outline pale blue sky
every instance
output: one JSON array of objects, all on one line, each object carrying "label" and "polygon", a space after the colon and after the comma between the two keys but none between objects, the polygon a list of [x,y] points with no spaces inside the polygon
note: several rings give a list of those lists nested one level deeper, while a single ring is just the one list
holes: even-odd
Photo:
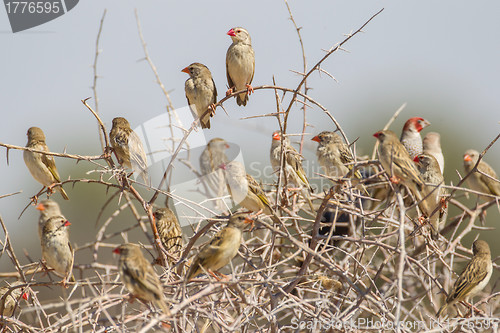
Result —
[{"label": "pale blue sky", "polygon": [[[100,149],[94,117],[81,105],[81,99],[91,96],[92,74],[97,29],[104,9],[108,10],[102,33],[98,88],[101,116],[108,126],[114,116],[124,116],[135,126],[165,112],[165,100],[146,62],[142,61],[143,52],[138,35],[134,13],[137,7],[150,54],[176,107],[185,107],[184,82],[188,76],[180,70],[193,62],[201,62],[210,67],[221,97],[226,90],[225,54],[231,40],[225,33],[233,26],[244,26],[251,34],[256,56],[254,85],[271,84],[273,74],[278,85],[294,88],[301,78],[289,70],[302,70],[302,58],[296,34],[283,1],[257,1],[237,3],[233,1],[82,1],[69,13],[53,21],[25,32],[11,34],[5,12],[0,13],[1,64],[0,98],[4,122],[0,122],[0,142],[25,146],[29,126],[40,126],[46,133],[50,150],[84,154],[98,154]],[[350,52],[337,52],[322,66],[337,79],[338,83],[324,75],[313,74],[308,84],[314,88],[310,93],[336,117],[351,140],[360,137],[358,151],[368,152],[375,140],[371,135],[383,126],[397,108],[406,101],[409,105],[392,128],[398,132],[406,118],[422,115],[432,123],[429,130],[442,132],[445,155],[450,158],[446,168],[448,180],[457,181],[455,169],[462,170],[461,155],[467,148],[483,149],[499,132],[500,22],[500,2],[483,0],[480,5],[465,1],[367,1],[293,1],[289,3],[297,22],[301,26],[309,65],[315,63],[332,45],[343,40],[345,34],[356,29],[381,8],[386,10],[344,47]],[[219,108],[207,134],[208,138],[220,136],[240,145],[246,161],[258,159],[267,164],[272,131],[277,127],[275,119],[237,120],[242,117],[272,112],[276,109],[272,91],[259,91],[251,96],[248,107],[238,107],[233,100],[225,104],[229,117]],[[5,148],[0,152],[0,171],[3,176],[0,195],[23,189],[23,194],[0,200],[0,212],[9,225],[25,223],[33,227],[38,214],[31,209],[18,223],[17,218],[29,197],[41,189],[25,168],[21,152],[11,150],[9,167],[5,162]],[[311,110],[307,121],[317,127],[309,129],[310,134],[334,127],[320,110]],[[486,156],[487,161],[500,171],[499,145]],[[302,125],[301,113],[294,109],[289,131],[297,131]],[[75,162],[57,159],[60,172],[64,179]],[[313,160],[316,146],[308,141],[304,156]],[[82,198],[63,204],[66,209],[85,206]],[[87,209],[84,216],[78,215],[74,219],[95,221],[96,213],[89,214]],[[77,191],[68,188],[69,197],[78,198]],[[35,231],[28,241],[38,242]]]}]

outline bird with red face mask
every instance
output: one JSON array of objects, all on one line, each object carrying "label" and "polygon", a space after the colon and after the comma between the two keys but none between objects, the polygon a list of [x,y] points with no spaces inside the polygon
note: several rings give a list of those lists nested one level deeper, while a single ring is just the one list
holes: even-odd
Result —
[{"label": "bird with red face mask", "polygon": [[423,145],[422,138],[420,132],[426,127],[430,125],[430,122],[422,118],[418,117],[414,117],[407,120],[403,128],[400,139],[401,142],[408,152],[412,160],[419,154],[423,154]]},{"label": "bird with red face mask", "polygon": [[232,43],[227,51],[226,58],[226,72],[229,89],[226,93],[227,96],[236,91],[240,91],[246,89],[246,93],[242,93],[236,96],[237,104],[240,106],[246,106],[248,100],[248,96],[253,92],[253,88],[251,85],[255,70],[255,55],[251,43],[251,39],[248,31],[240,27],[236,27],[229,30],[227,33],[232,39]]}]

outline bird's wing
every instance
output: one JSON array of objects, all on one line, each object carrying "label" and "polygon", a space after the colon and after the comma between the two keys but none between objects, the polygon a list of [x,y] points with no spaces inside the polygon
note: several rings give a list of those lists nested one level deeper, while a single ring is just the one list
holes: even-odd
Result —
[{"label": "bird's wing", "polygon": [[226,56],[226,73],[229,89],[230,89],[236,86],[235,85],[232,80],[229,73],[228,62],[228,55],[231,50],[231,47],[232,49],[233,45],[231,45],[228,50]]},{"label": "bird's wing", "polygon": [[148,180],[147,173],[147,158],[141,141],[138,135],[133,131],[131,131],[128,140],[128,144],[131,164],[133,170],[138,172],[144,179],[146,183],[148,183],[147,178]]},{"label": "bird's wing", "polygon": [[214,103],[214,105],[217,101],[217,91],[215,83],[212,77],[213,89],[214,87],[213,94],[213,99],[212,103]]},{"label": "bird's wing", "polygon": [[[60,177],[57,170],[53,156],[49,155],[42,154],[42,162],[48,169],[58,184],[60,181]],[[49,151],[48,146],[44,145],[42,150],[47,152]]]},{"label": "bird's wing", "polygon": [[452,290],[448,297],[448,303],[456,299],[462,300],[466,296],[467,296],[472,289],[478,285],[481,281],[485,279],[488,274],[487,270],[481,268],[481,265],[478,264],[478,261],[473,259],[466,267],[462,273],[456,281]]},{"label": "bird's wing", "polygon": [[[500,196],[500,183],[489,178],[482,174],[480,174],[480,178],[483,183],[489,188],[490,192],[498,196]],[[493,178],[498,179],[496,172],[487,164],[482,162],[480,162],[477,169],[483,173],[488,175]]]},{"label": "bird's wing", "polygon": [[266,206],[270,209],[270,203],[266,195],[259,184],[258,183],[252,176],[247,174],[246,176],[248,182],[249,190],[257,196],[262,202]]}]

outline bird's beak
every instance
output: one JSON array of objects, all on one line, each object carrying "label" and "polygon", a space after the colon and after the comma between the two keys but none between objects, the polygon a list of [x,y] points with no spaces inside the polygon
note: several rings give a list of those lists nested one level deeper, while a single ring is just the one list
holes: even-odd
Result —
[{"label": "bird's beak", "polygon": [[227,33],[227,35],[232,36],[236,36],[236,35],[233,29],[230,29]]},{"label": "bird's beak", "polygon": [[226,143],[225,146],[226,149],[229,149],[230,147],[230,145]]},{"label": "bird's beak", "polygon": [[120,254],[120,250],[118,246],[117,248],[115,248],[112,252],[115,254]]},{"label": "bird's beak", "polygon": [[464,161],[469,162],[473,161],[472,160],[471,156],[467,154],[465,154],[464,157]]},{"label": "bird's beak", "polygon": [[27,301],[28,299],[28,294],[29,293],[25,292],[22,294],[22,298]]},{"label": "bird's beak", "polygon": [[372,135],[376,138],[378,138],[380,136],[381,132],[377,132]]},{"label": "bird's beak", "polygon": [[316,136],[311,139],[311,140],[316,142],[320,142],[321,141],[319,137],[317,136]]},{"label": "bird's beak", "polygon": [[421,162],[419,160],[419,156],[416,156],[413,161],[417,163]]},{"label": "bird's beak", "polygon": [[422,123],[422,127],[426,127],[430,125],[431,125],[431,123],[425,119],[423,119]]},{"label": "bird's beak", "polygon": [[180,71],[188,74],[190,74],[190,72],[189,67],[186,67]]},{"label": "bird's beak", "polygon": [[41,203],[37,205],[36,208],[36,209],[40,211],[44,211],[45,210],[45,206]]},{"label": "bird's beak", "polygon": [[218,167],[224,170],[226,170],[226,165],[227,164],[223,163]]},{"label": "bird's beak", "polygon": [[64,226],[66,227],[71,225],[71,223],[70,222],[66,220],[63,225]]},{"label": "bird's beak", "polygon": [[275,140],[279,141],[280,139],[281,141],[281,138],[278,132],[274,132],[276,133],[273,133],[272,139]]}]

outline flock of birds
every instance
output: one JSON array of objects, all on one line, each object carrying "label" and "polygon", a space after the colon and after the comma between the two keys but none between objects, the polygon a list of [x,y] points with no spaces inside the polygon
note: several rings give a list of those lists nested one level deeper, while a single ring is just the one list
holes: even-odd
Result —
[{"label": "flock of birds", "polygon": [[[331,180],[337,186],[351,184],[359,190],[360,195],[380,202],[389,197],[391,187],[401,183],[407,190],[408,197],[417,203],[420,214],[418,220],[430,231],[431,239],[438,240],[440,227],[446,218],[446,200],[448,193],[443,186],[444,159],[438,133],[428,133],[423,140],[420,132],[431,123],[422,118],[415,117],[406,121],[400,139],[391,130],[381,130],[374,134],[378,141],[378,157],[383,171],[367,178],[358,166],[358,161],[340,135],[326,130],[311,138],[318,143],[317,158],[325,177]],[[278,223],[281,219],[260,183],[245,171],[243,164],[228,159],[225,153],[228,145],[224,139],[216,138],[210,141],[200,157],[201,172],[215,197],[223,196],[226,190],[237,204],[249,211],[233,213],[224,228],[202,247],[192,260],[185,276],[186,283],[201,274],[209,273],[218,278],[216,273],[236,256],[242,240],[243,231],[253,224],[259,214]],[[43,258],[47,266],[63,277],[63,286],[74,280],[72,273],[74,253],[69,240],[69,223],[54,200],[48,199],[37,204],[40,215],[38,230]],[[126,242],[112,251],[119,255],[119,271],[123,284],[132,295],[159,307],[166,316],[170,311],[164,296],[162,284],[152,265],[144,256],[139,245]],[[254,55],[249,34],[245,29],[238,27],[227,32],[233,41],[226,54],[227,77],[230,89],[228,93],[243,91],[235,96],[238,105],[245,106],[253,89],[251,85],[255,68]],[[315,208],[311,198],[312,189],[302,164],[302,157],[292,145],[287,135],[277,131],[272,134],[270,161],[274,171],[283,173],[286,186],[298,188],[297,194],[314,213]],[[484,240],[476,240],[472,245],[473,257],[458,278],[438,314],[438,318],[448,306],[473,296],[487,285],[493,271],[490,248]],[[48,192],[58,191],[66,201],[69,197],[62,186],[53,156],[40,152],[49,152],[43,131],[35,126],[27,131],[28,141],[24,155],[24,161],[34,179],[48,188]],[[141,141],[125,118],[117,117],[113,121],[109,137],[112,149],[120,165],[139,174],[148,185],[146,156]],[[209,128],[217,93],[210,71],[202,64],[194,63],[182,70],[191,76],[185,83],[186,96],[193,112],[197,115],[202,128]],[[483,159],[478,163],[480,153],[469,149],[464,156],[464,165],[470,188],[488,199],[500,196],[500,184],[494,171]],[[174,212],[168,206],[154,211],[155,222],[162,244],[173,265],[184,246],[181,228]],[[0,289],[0,312],[5,316],[11,316],[20,297],[27,297],[20,282]],[[393,185],[371,186],[374,181],[382,183],[386,176]]]}]

